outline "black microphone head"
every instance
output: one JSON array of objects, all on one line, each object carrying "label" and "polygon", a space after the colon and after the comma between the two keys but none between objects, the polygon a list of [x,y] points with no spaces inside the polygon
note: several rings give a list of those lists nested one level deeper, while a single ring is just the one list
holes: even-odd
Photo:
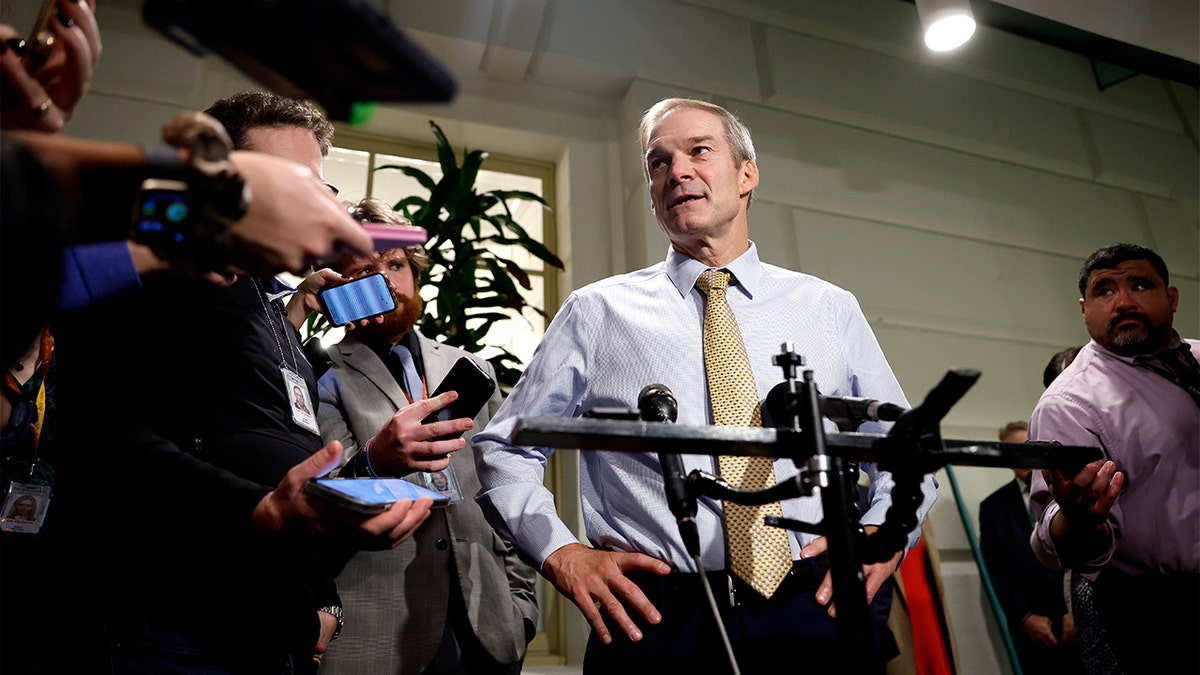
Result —
[{"label": "black microphone head", "polygon": [[789,397],[788,382],[784,381],[775,385],[768,393],[765,399],[765,410],[767,418],[764,422],[764,426],[790,426],[795,415],[796,402]]},{"label": "black microphone head", "polygon": [[677,402],[672,392],[666,385],[658,384],[650,384],[643,388],[638,397],[638,407],[642,421],[672,422],[676,421],[678,409]]}]

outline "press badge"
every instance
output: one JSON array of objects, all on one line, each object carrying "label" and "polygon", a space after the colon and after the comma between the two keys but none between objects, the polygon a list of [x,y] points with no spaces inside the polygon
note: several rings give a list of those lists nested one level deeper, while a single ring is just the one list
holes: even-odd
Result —
[{"label": "press badge", "polygon": [[44,485],[37,485],[12,482],[0,510],[0,531],[37,534],[42,526],[50,503],[51,487]]},{"label": "press badge", "polygon": [[315,409],[312,403],[307,385],[302,377],[286,366],[280,367],[286,385],[287,395],[292,412],[292,418],[298,425],[315,434],[320,434],[315,414]]}]

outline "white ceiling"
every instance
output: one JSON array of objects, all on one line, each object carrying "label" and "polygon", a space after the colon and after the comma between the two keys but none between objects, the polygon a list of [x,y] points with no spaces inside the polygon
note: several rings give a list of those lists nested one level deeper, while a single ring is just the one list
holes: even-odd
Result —
[{"label": "white ceiling", "polygon": [[1195,63],[1200,63],[1200,3],[1194,0],[994,0],[992,1],[1063,24],[1118,41]]}]

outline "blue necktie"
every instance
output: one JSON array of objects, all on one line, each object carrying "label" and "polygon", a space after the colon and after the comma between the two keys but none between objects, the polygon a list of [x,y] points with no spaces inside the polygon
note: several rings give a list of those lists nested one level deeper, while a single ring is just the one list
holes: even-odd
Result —
[{"label": "blue necktie", "polygon": [[412,403],[422,399],[422,381],[416,369],[412,355],[409,349],[403,345],[398,344],[391,348],[391,353],[399,360],[401,367],[401,376],[399,383],[408,395]]}]

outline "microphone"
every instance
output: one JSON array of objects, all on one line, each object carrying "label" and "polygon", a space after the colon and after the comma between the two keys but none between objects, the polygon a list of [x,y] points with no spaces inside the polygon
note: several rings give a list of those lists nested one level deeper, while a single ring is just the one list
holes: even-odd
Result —
[{"label": "microphone", "polygon": [[882,402],[877,400],[855,397],[832,397],[820,396],[819,410],[823,416],[835,421],[896,421],[907,409],[892,403]]},{"label": "microphone", "polygon": [[[700,553],[698,529],[695,519],[697,508],[695,499],[687,493],[687,479],[680,454],[660,451],[658,456],[662,469],[667,500],[672,513],[676,518],[681,537],[689,554],[694,557],[698,557]],[[643,388],[638,397],[638,408],[642,421],[675,423],[678,410],[677,401],[669,388],[661,384],[651,384]]]},{"label": "microphone", "polygon": [[677,402],[673,394],[669,388],[661,384],[651,384],[643,388],[638,397],[638,408],[640,417],[643,421],[666,422],[672,423],[676,421],[678,409]]},{"label": "microphone", "polygon": [[[818,395],[820,414],[835,422],[840,429],[852,431],[863,421],[896,421],[907,409],[897,405],[872,399],[853,397],[834,397]],[[766,398],[765,407],[770,418],[778,425],[788,424],[797,413],[796,408],[797,401],[792,400],[787,391],[787,382],[780,382],[771,389]]]}]

